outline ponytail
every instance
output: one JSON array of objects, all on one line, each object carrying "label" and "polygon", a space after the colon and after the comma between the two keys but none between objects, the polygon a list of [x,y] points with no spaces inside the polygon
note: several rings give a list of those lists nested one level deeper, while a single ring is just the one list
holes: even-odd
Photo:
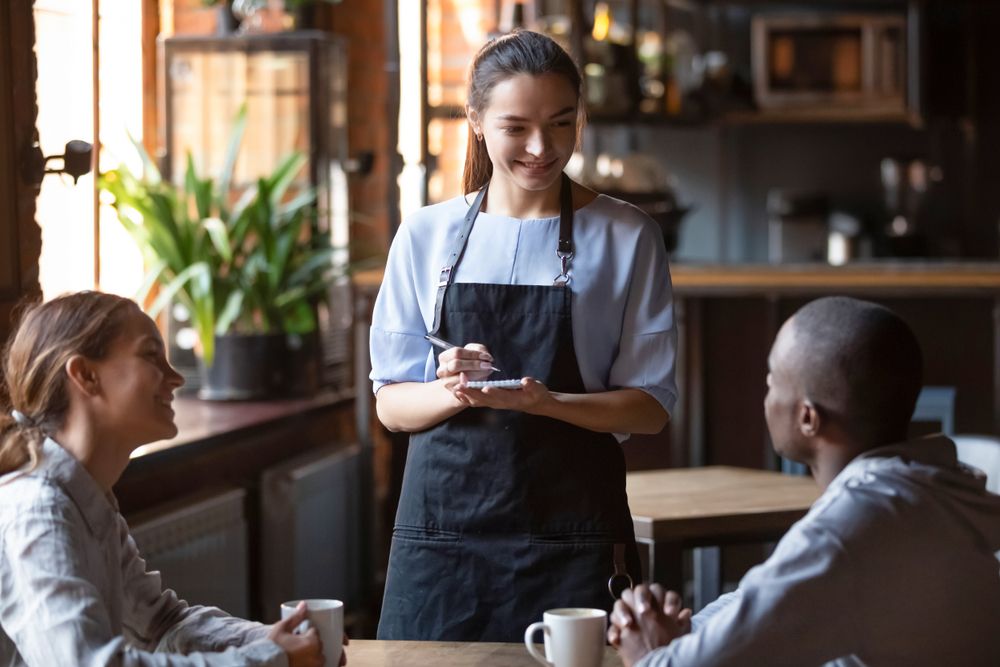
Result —
[{"label": "ponytail", "polygon": [[481,189],[488,183],[492,176],[493,166],[488,154],[484,140],[476,136],[470,123],[468,130],[469,134],[463,176],[463,193],[467,194]]},{"label": "ponytail", "polygon": [[5,474],[22,468],[28,463],[28,471],[35,469],[39,464],[41,456],[41,448],[45,435],[40,429],[29,423],[21,423],[12,415],[12,411],[6,408],[0,408],[4,411],[0,415],[0,474]]}]

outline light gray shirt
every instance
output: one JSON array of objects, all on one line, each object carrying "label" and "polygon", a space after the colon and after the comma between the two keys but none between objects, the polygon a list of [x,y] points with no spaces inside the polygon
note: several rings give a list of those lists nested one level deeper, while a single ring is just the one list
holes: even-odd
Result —
[{"label": "light gray shirt", "polygon": [[748,572],[736,593],[725,596],[693,619],[693,632],[646,656],[636,667],[711,667],[755,665],[809,667],[834,661],[838,665],[937,667],[945,665],[996,667],[1000,662],[1000,567],[993,554],[1000,546],[1000,497],[985,491],[985,475],[958,463],[952,441],[940,436],[870,451],[854,460],[838,475],[807,515],[790,529],[767,561]]},{"label": "light gray shirt", "polygon": [[[676,332],[668,261],[661,231],[645,213],[629,204],[602,194],[574,214],[571,302],[573,340],[581,377],[588,393],[623,388],[639,388],[654,397],[669,414],[673,412],[677,391],[675,381]],[[462,196],[417,211],[400,226],[390,250],[383,280],[374,308],[370,340],[373,390],[392,382],[427,382],[435,379],[437,351],[423,337],[433,326],[438,280],[470,206]],[[521,219],[482,212],[478,216],[454,277],[455,282],[515,285],[552,285],[561,268],[557,253],[560,218]],[[460,345],[478,341],[450,341]],[[615,434],[622,441],[628,434]],[[504,360],[495,360],[502,370]]]},{"label": "light gray shirt", "polygon": [[162,588],[159,572],[148,572],[112,495],[105,493],[77,460],[54,441],[44,442],[42,466],[29,473],[16,472],[0,477],[0,667],[30,665],[36,667],[87,666],[234,667],[238,665],[288,667],[284,650],[266,638],[268,627],[229,616],[215,608],[186,605],[172,590]]}]

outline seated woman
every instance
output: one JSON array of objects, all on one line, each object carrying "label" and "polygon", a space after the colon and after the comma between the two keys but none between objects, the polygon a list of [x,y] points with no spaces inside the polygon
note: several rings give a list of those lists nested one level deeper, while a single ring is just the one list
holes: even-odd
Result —
[{"label": "seated woman", "polygon": [[215,608],[190,606],[162,587],[159,572],[148,572],[110,490],[123,472],[135,447],[177,434],[171,400],[184,379],[167,363],[163,342],[152,320],[128,299],[96,292],[83,292],[58,298],[27,311],[6,349],[3,371],[10,405],[0,411],[0,665],[67,666],[127,665],[212,666],[261,665],[319,667],[323,652],[315,630],[292,634],[305,615],[304,604],[289,618],[270,627],[232,617]]}]

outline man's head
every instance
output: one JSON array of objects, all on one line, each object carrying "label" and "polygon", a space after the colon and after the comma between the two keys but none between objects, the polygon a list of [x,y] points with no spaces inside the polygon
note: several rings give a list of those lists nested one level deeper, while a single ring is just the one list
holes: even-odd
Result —
[{"label": "man's head", "polygon": [[776,451],[787,458],[811,463],[813,446],[819,437],[829,441],[843,440],[864,450],[904,439],[922,383],[922,355],[914,334],[905,322],[887,308],[876,304],[846,297],[829,297],[813,301],[798,310],[781,328],[769,356],[768,392],[765,402],[765,416]]}]

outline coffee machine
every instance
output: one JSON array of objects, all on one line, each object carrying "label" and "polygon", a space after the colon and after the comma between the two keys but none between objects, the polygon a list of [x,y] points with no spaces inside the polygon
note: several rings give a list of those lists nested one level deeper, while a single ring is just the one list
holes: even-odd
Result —
[{"label": "coffee machine", "polygon": [[940,168],[929,164],[923,159],[913,158],[885,157],[880,164],[880,171],[886,219],[883,226],[884,254],[901,257],[923,256],[927,254],[926,200],[933,183],[941,180]]}]

